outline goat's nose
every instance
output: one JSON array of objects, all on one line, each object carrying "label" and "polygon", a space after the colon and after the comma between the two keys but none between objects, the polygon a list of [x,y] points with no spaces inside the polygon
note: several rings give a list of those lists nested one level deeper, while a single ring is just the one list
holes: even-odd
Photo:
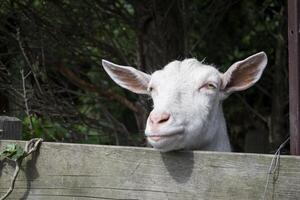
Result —
[{"label": "goat's nose", "polygon": [[151,112],[150,116],[149,117],[151,124],[162,124],[166,122],[170,119],[170,114],[166,112],[159,113],[157,112]]}]

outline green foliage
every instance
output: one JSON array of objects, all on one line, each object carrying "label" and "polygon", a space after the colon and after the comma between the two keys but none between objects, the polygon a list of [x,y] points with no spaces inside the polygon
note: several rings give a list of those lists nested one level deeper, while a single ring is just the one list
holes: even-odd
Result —
[{"label": "green foliage", "polygon": [[[31,116],[33,117],[25,117],[23,120],[23,135],[22,135],[24,140],[28,140],[32,138],[43,138],[48,141],[57,141],[70,137],[68,133],[68,130],[61,125],[61,124],[57,122],[53,122],[49,120],[39,117]],[[32,123],[32,129],[30,129],[31,125]]]},{"label": "green foliage", "polygon": [[2,160],[6,158],[11,160],[16,161],[21,158],[25,155],[25,152],[23,148],[15,144],[8,144],[8,146],[7,144],[1,152],[0,150],[0,160]]}]

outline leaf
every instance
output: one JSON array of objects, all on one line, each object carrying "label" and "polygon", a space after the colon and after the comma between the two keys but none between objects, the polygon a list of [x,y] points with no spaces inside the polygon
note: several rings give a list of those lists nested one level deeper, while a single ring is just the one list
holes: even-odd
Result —
[{"label": "leaf", "polygon": [[8,144],[0,153],[1,158],[9,157],[14,154],[16,153],[16,145],[14,144]]},{"label": "leaf", "polygon": [[15,144],[8,144],[0,153],[0,160],[4,159],[5,158],[12,159],[10,160],[16,161],[25,155],[25,152],[23,148]]},{"label": "leaf", "polygon": [[23,148],[17,145],[16,146],[16,153],[13,155],[12,155],[11,159],[15,161],[16,161],[25,155],[25,152]]}]

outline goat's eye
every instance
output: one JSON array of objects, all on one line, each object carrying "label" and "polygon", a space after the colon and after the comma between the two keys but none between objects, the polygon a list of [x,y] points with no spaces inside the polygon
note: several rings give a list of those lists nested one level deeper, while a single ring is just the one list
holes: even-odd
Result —
[{"label": "goat's eye", "polygon": [[208,83],[204,86],[208,89],[216,89],[216,86],[212,83]]},{"label": "goat's eye", "polygon": [[200,91],[203,87],[204,88],[208,90],[213,90],[217,88],[217,86],[213,83],[207,83],[203,85],[199,88]]}]

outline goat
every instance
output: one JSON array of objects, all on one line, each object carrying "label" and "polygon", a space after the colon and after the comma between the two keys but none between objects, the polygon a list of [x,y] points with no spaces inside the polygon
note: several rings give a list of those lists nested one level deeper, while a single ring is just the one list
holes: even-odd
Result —
[{"label": "goat", "polygon": [[163,69],[155,71],[151,76],[132,67],[118,65],[102,59],[102,64],[105,70],[112,79],[120,86],[138,94],[146,94],[151,96],[153,100],[153,109],[148,116],[145,132],[148,143],[155,148],[163,152],[181,149],[187,149],[217,151],[232,151],[227,133],[227,129],[222,107],[222,102],[233,92],[244,90],[250,87],[259,80],[267,64],[267,56],[263,51],[235,63],[224,73],[219,72],[215,67],[205,64],[193,58],[180,61],[176,60],[167,64]]}]

